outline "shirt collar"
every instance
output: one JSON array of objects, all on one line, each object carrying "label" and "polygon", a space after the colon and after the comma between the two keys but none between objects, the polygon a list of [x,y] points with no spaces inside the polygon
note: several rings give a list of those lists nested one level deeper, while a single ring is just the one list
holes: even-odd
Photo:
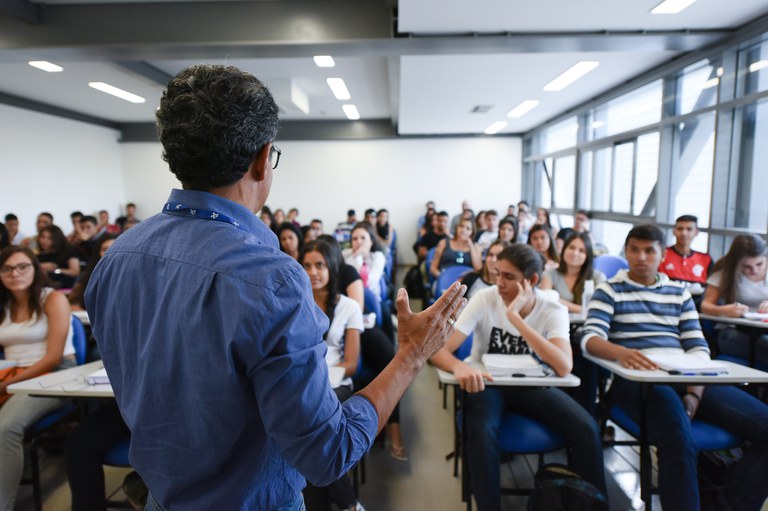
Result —
[{"label": "shirt collar", "polygon": [[629,271],[626,269],[622,269],[615,275],[614,279],[618,281],[627,283],[638,287],[649,288],[657,288],[662,286],[668,283],[669,279],[665,274],[661,273],[657,273],[655,283],[647,286],[643,284],[637,282],[633,280],[629,277]]},{"label": "shirt collar", "polygon": [[189,190],[173,189],[169,197],[167,202],[182,203],[186,206],[213,211],[223,214],[237,221],[242,229],[253,234],[263,235],[271,231],[258,216],[244,206],[223,197],[207,192],[195,190]]}]

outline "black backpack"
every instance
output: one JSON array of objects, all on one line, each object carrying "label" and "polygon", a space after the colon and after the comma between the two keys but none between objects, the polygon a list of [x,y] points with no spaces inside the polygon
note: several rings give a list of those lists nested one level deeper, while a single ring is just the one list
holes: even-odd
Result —
[{"label": "black backpack", "polygon": [[424,286],[420,270],[418,265],[417,265],[410,268],[406,274],[403,282],[410,298],[417,299],[415,298],[422,299],[426,298]]},{"label": "black backpack", "polygon": [[529,498],[528,505],[528,511],[609,511],[607,498],[592,484],[584,480],[565,465],[554,463],[541,466],[535,476],[535,487]]}]

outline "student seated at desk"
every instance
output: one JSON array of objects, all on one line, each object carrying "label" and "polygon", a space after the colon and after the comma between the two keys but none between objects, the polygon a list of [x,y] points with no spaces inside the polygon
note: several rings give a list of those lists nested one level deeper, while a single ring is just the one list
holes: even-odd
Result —
[{"label": "student seated at desk", "polygon": [[[703,313],[737,318],[750,310],[763,313],[768,312],[768,283],[767,279],[768,251],[765,241],[757,235],[739,235],[734,240],[727,254],[715,264],[707,281],[707,286],[701,306]],[[737,356],[746,359],[750,359],[750,350],[754,348],[756,366],[764,370],[768,368],[768,336],[765,329],[728,325],[717,323],[717,346],[720,353]]]},{"label": "student seated at desk", "polygon": [[[330,326],[324,337],[327,347],[325,359],[329,367],[338,366],[344,368],[344,376],[341,382],[334,382],[334,391],[341,403],[352,396],[352,377],[357,370],[360,354],[360,334],[364,329],[361,309],[355,301],[338,293],[338,286],[342,261],[337,250],[323,240],[315,240],[305,246],[299,258],[300,262],[308,274],[316,305],[322,309],[330,320]],[[326,487],[319,488],[309,484],[304,491],[305,500],[308,511],[327,509],[329,499],[342,510],[356,510],[358,504],[350,478],[346,474]]]},{"label": "student seated at desk", "polygon": [[[699,492],[697,478],[697,450],[692,436],[690,422],[694,417],[723,428],[750,442],[742,459],[730,467],[723,494],[728,501],[720,509],[758,510],[768,494],[768,406],[737,388],[725,386],[656,385],[649,389],[646,405],[648,438],[658,448],[659,488],[661,503],[664,509],[679,510],[699,510]],[[630,267],[598,287],[591,299],[581,347],[596,357],[618,361],[623,367],[641,370],[652,370],[658,368],[646,355],[653,352],[688,353],[694,356],[709,359],[709,350],[700,328],[697,314],[690,294],[682,284],[670,282],[658,269],[664,249],[664,234],[654,225],[643,225],[632,228],[625,240],[625,254]],[[640,383],[616,377],[608,397],[611,404],[619,404],[636,422],[640,422]]]},{"label": "student seated at desk", "polygon": [[476,294],[456,321],[455,330],[445,345],[431,360],[434,365],[455,375],[462,389],[469,393],[466,398],[467,456],[472,488],[480,511],[500,510],[500,453],[497,435],[504,411],[513,411],[535,420],[564,437],[568,446],[573,470],[605,493],[601,439],[597,425],[584,409],[558,388],[544,387],[486,386],[485,381],[493,381],[489,375],[454,357],[452,353],[474,332],[471,361],[480,361],[484,353],[532,354],[559,376],[566,376],[572,368],[568,315],[565,306],[547,299],[543,293],[536,289],[542,269],[542,259],[530,246],[517,244],[500,251],[496,265],[498,272],[497,284]]},{"label": "student seated at desk", "polygon": [[364,222],[359,222],[351,231],[351,247],[343,251],[345,262],[356,269],[362,278],[364,286],[370,289],[380,301],[387,290],[381,288],[381,282],[386,263],[386,258],[380,247],[374,241],[373,227]]},{"label": "student seated at desk", "polygon": [[676,219],[674,228],[675,244],[667,248],[658,271],[665,274],[672,280],[682,282],[690,291],[698,310],[700,309],[702,298],[705,288],[706,282],[712,266],[712,258],[707,254],[692,250],[691,245],[692,241],[699,233],[697,224],[698,220],[696,216],[690,215],[682,215]]},{"label": "student seated at desk", "polygon": [[486,289],[496,284],[498,275],[496,265],[498,254],[505,248],[511,245],[509,242],[500,239],[496,239],[491,245],[486,255],[481,272],[471,272],[465,275],[460,279],[463,284],[467,286],[466,298],[470,299],[481,290]]},{"label": "student seated at desk", "polygon": [[23,440],[26,429],[47,414],[65,404],[65,399],[17,395],[11,396],[6,392],[9,385],[45,374],[49,372],[75,365],[70,310],[65,295],[45,286],[46,277],[36,257],[30,249],[11,245],[0,252],[0,343],[6,359],[18,363],[15,367],[0,371],[0,511],[12,511],[24,465]]},{"label": "student seated at desk", "polygon": [[479,246],[472,241],[473,226],[471,220],[461,220],[458,225],[452,239],[446,238],[442,240],[436,245],[435,252],[429,271],[435,278],[439,277],[442,270],[451,266],[466,266],[475,270],[480,270],[482,267],[482,254]]}]

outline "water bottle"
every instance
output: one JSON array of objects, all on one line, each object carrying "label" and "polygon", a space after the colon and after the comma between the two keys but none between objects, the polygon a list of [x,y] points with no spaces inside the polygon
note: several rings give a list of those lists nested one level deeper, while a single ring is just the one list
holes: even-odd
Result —
[{"label": "water bottle", "polygon": [[589,302],[591,299],[594,292],[594,280],[588,280],[584,282],[584,289],[582,295],[582,314],[586,315],[588,307]]}]

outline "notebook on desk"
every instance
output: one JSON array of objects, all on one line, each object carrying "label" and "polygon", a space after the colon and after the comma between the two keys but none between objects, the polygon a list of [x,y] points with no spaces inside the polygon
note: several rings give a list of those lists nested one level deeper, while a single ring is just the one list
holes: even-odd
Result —
[{"label": "notebook on desk", "polygon": [[768,313],[750,312],[745,312],[742,316],[746,319],[762,321],[768,321]]},{"label": "notebook on desk", "polygon": [[509,377],[516,376],[545,377],[546,373],[539,363],[533,356],[529,355],[495,354],[483,354],[482,361],[488,373],[493,377]]},{"label": "notebook on desk", "polygon": [[87,376],[86,377],[86,382],[90,385],[109,384],[109,378],[105,368],[103,368]]},{"label": "notebook on desk", "polygon": [[727,366],[716,360],[703,359],[695,356],[684,354],[647,354],[648,358],[658,365],[661,369],[671,373],[696,375],[715,374],[726,374],[728,371]]}]

